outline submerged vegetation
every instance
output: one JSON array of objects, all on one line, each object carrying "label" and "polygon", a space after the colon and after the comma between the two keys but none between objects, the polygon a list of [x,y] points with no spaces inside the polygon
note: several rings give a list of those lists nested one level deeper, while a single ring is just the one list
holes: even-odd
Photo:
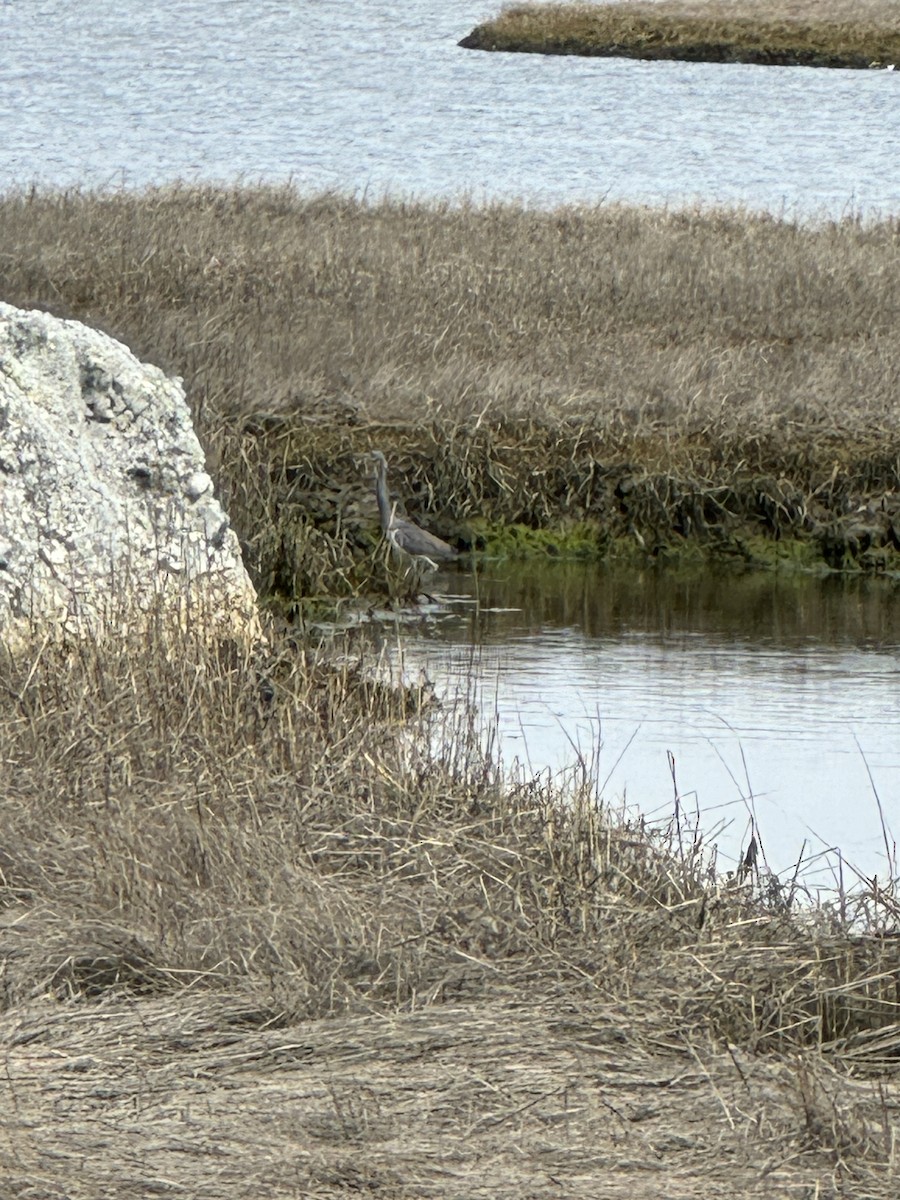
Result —
[{"label": "submerged vegetation", "polygon": [[364,203],[338,196],[303,197],[290,189],[175,188],[141,194],[11,194],[0,200],[0,294],[12,304],[41,307],[100,326],[185,381],[200,432],[255,580],[265,596],[291,606],[301,597],[346,595],[385,585],[368,452],[379,448],[389,457],[392,485],[410,517],[462,550],[535,550],[668,561],[700,555],[741,563],[793,561],[833,568],[895,570],[900,559],[900,236],[896,220],[805,223],[742,212],[662,211],[614,206],[534,212],[507,205]]},{"label": "submerged vegetation", "polygon": [[893,0],[868,0],[867,4],[844,0],[798,0],[785,4],[770,0],[743,0],[738,5],[724,0],[625,0],[613,3],[520,4],[504,9],[499,16],[478,26],[459,43],[465,48],[520,52],[628,57],[649,60],[675,59],[679,60],[857,68],[886,68],[900,63],[900,28]]},{"label": "submerged vegetation", "polygon": [[[891,846],[884,880],[841,881],[826,899],[806,893],[803,876],[774,878],[752,851],[728,874],[686,819],[677,788],[671,823],[658,828],[608,808],[589,764],[576,764],[568,781],[503,777],[468,706],[437,704],[427,689],[389,686],[362,634],[321,649],[273,620],[264,647],[207,646],[185,634],[73,648],[44,640],[26,660],[0,659],[0,950],[6,1103],[0,1170],[10,1196],[289,1196],[596,1197],[600,1179],[624,1195],[675,1194],[858,1196],[894,1200],[897,1179],[898,913]],[[900,257],[896,222],[802,225],[749,214],[375,204],[277,189],[198,189],[104,196],[30,193],[0,199],[0,296],[98,325],[184,380],[211,466],[264,596],[288,605],[388,586],[366,454],[385,451],[411,516],[461,547],[667,558],[683,552],[752,560],[770,551],[864,567],[891,566],[897,547]]]}]

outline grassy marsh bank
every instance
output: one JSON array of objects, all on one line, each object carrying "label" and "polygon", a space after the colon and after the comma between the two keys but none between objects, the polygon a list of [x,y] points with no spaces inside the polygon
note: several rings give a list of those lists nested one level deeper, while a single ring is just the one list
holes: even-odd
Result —
[{"label": "grassy marsh bank", "polygon": [[872,0],[862,5],[843,0],[828,0],[824,3],[797,0],[785,5],[769,0],[744,0],[739,4],[711,0],[628,0],[618,4],[519,4],[504,9],[497,17],[478,26],[458,44],[465,48],[505,51],[699,61],[858,68],[900,66],[900,32],[895,5],[889,0]]},{"label": "grassy marsh bank", "polygon": [[[502,782],[467,717],[373,682],[371,653],[355,639],[323,653],[275,631],[268,653],[150,641],[68,651],[47,644],[29,661],[0,661],[0,949],[5,1080],[0,1169],[7,1191],[88,1200],[179,1191],[197,1197],[338,1196],[354,1190],[401,1198],[628,1195],[697,1198],[789,1193],[894,1200],[897,1174],[897,903],[878,881],[801,911],[803,879],[777,882],[749,868],[739,881],[717,877],[684,824],[655,831],[599,808],[588,780]],[[742,537],[818,546],[819,528],[860,523],[859,504],[888,515],[898,469],[897,227],[846,222],[815,229],[736,214],[448,208],[301,197],[288,190],[193,190],[115,196],[11,195],[0,201],[0,295],[99,325],[185,380],[215,476],[264,592],[291,597],[356,591],[379,579],[365,451],[383,447],[411,514],[464,543],[482,522],[534,531],[578,527],[603,545],[738,547]]]},{"label": "grassy marsh bank", "polygon": [[826,906],[797,911],[801,880],[779,885],[752,870],[731,883],[714,877],[691,831],[676,821],[656,832],[606,813],[577,774],[564,791],[538,779],[504,785],[465,718],[372,682],[365,645],[348,643],[341,662],[277,638],[267,655],[152,640],[70,652],[45,644],[29,662],[0,661],[0,761],[3,765],[0,895],[5,1111],[0,1160],[5,1186],[86,1200],[178,1189],[199,1197],[343,1195],[350,1188],[392,1196],[597,1196],[600,1180],[628,1195],[704,1197],[727,1184],[729,1194],[895,1195],[898,942],[894,896],[874,885]]},{"label": "grassy marsh bank", "polygon": [[852,219],[815,226],[738,212],[666,212],[614,206],[532,213],[513,206],[441,206],[301,196],[290,189],[173,189],[141,195],[21,194],[0,198],[0,293],[8,301],[96,323],[169,371],[183,376],[219,487],[263,593],[285,597],[354,593],[378,577],[377,522],[364,453],[376,446],[388,453],[394,487],[413,517],[463,547],[502,541],[513,526],[521,549],[532,531],[565,550],[571,533],[581,552],[676,558],[686,551],[745,561],[786,558],[838,567],[891,569],[900,548],[900,240],[896,220],[867,225]]}]

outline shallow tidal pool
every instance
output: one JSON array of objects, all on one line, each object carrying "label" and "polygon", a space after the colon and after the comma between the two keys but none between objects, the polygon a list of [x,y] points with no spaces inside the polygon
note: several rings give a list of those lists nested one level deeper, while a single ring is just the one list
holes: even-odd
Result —
[{"label": "shallow tidal pool", "polygon": [[893,830],[900,822],[900,587],[886,580],[749,573],[616,572],[592,565],[508,563],[472,574],[447,572],[431,582],[435,602],[420,620],[384,624],[383,647],[394,671],[410,681],[426,676],[442,698],[475,701],[486,725],[495,722],[504,767],[530,775],[587,769],[602,800],[615,810],[626,806],[660,822],[673,817],[676,787],[683,821],[717,844],[719,868],[733,868],[755,829],[768,867],[789,874],[798,864],[808,886],[853,885],[856,871],[885,878],[892,870]]}]

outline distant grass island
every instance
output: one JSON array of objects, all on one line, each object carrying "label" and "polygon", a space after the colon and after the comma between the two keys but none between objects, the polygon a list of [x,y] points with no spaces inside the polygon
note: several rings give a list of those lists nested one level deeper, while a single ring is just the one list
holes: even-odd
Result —
[{"label": "distant grass island", "polygon": [[527,4],[506,8],[495,18],[480,25],[458,43],[464,48],[533,53],[776,65],[888,70],[900,64],[900,18],[895,0],[740,0],[624,0],[615,3]]}]

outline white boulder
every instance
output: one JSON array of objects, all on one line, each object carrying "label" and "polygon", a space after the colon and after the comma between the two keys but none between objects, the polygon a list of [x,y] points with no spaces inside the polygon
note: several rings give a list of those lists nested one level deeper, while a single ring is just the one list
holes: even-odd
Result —
[{"label": "white boulder", "polygon": [[123,344],[82,324],[0,303],[0,639],[13,646],[52,625],[74,633],[136,631],[143,621],[163,616],[204,632],[257,636],[256,596],[241,559],[237,538],[215,496],[181,383],[135,357]]}]

